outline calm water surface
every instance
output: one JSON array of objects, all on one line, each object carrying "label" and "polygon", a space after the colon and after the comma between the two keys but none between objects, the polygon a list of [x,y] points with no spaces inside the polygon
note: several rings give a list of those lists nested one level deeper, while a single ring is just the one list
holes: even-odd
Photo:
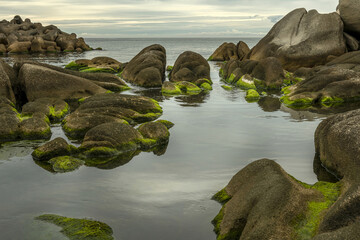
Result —
[{"label": "calm water surface", "polygon": [[[257,103],[247,103],[244,99],[245,94],[242,90],[225,91],[218,76],[219,66],[210,62],[214,90],[209,94],[196,96],[163,98],[157,90],[144,90],[136,87],[128,93],[145,95],[157,99],[165,112],[161,118],[174,122],[175,126],[170,130],[171,136],[166,152],[161,156],[143,152],[124,165],[108,170],[87,167],[83,167],[74,172],[65,174],[53,174],[43,169],[34,162],[30,155],[34,148],[44,142],[21,142],[2,145],[0,149],[0,239],[66,239],[56,226],[33,220],[36,216],[46,213],[52,213],[69,217],[92,218],[106,223],[112,227],[115,239],[132,240],[146,239],[153,240],[181,240],[185,239],[198,240],[216,239],[211,222],[222,206],[211,200],[212,195],[225,186],[234,174],[253,161],[264,157],[276,160],[287,172],[304,182],[313,183],[317,181],[313,169],[314,146],[313,141],[314,131],[324,115],[303,111],[294,111],[280,105],[277,100],[270,96]],[[167,49],[167,65],[173,65],[178,55],[184,51],[191,50],[200,53],[206,58],[224,41],[236,42],[240,39],[87,39],[88,44],[94,47],[102,47],[105,51],[95,51],[78,54],[54,55],[21,55],[6,57],[5,61],[12,62],[19,58],[29,58],[59,66],[63,66],[72,60],[79,58],[92,58],[98,56],[110,56],[122,62],[128,61],[143,48],[154,43],[160,43]],[[60,126],[53,126],[53,138],[64,135]],[[260,39],[242,39],[252,47]]]}]

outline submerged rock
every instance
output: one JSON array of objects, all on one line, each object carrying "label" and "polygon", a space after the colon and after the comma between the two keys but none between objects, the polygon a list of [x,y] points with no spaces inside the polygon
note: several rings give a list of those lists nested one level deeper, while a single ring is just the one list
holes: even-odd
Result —
[{"label": "submerged rock", "polygon": [[62,228],[61,232],[71,240],[111,240],[115,239],[112,236],[113,232],[111,228],[106,224],[98,221],[87,219],[83,219],[69,218],[57,215],[51,214],[45,214],[35,218],[35,219],[51,223],[56,225]]},{"label": "submerged rock", "polygon": [[76,153],[76,148],[73,146],[69,144],[62,138],[58,137],[53,140],[48,142],[41,146],[37,148],[33,151],[32,155],[35,160],[42,161],[48,161],[53,158],[60,156],[65,156]]},{"label": "submerged rock", "polygon": [[62,173],[69,172],[73,171],[77,169],[85,163],[85,162],[79,159],[69,156],[59,156],[61,157],[56,157],[51,159],[48,161],[52,166],[53,170],[56,172]]},{"label": "submerged rock", "polygon": [[187,51],[181,54],[180,54],[176,61],[169,77],[170,81],[175,82],[180,82],[185,81],[195,83],[197,80],[205,78],[206,79],[210,79],[210,67],[208,63],[205,58],[204,58],[199,54],[191,51]]},{"label": "submerged rock", "polygon": [[127,64],[122,73],[121,76],[123,79],[130,83],[144,87],[160,87],[165,79],[166,55],[166,51],[164,47],[158,44],[154,44],[145,48],[141,51]]},{"label": "submerged rock", "polygon": [[343,23],[340,17],[337,13],[324,14],[320,14],[315,10],[307,11],[302,8],[291,12],[278,22],[274,26],[270,31],[249,53],[246,58],[257,61],[269,57],[276,57],[281,61],[283,68],[289,71],[293,71],[301,67],[312,67],[316,65],[321,65],[327,63],[327,57],[331,55],[340,56],[346,52],[346,44],[343,35]]}]

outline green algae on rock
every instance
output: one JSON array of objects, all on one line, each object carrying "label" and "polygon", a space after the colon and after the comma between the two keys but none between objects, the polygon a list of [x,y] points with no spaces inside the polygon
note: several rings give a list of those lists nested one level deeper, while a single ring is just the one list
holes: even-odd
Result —
[{"label": "green algae on rock", "polygon": [[70,156],[60,156],[51,159],[48,161],[52,166],[53,170],[56,172],[62,173],[69,172],[73,171],[77,169],[84,164],[84,161],[81,160]]},{"label": "green algae on rock", "polygon": [[246,97],[245,97],[247,101],[252,102],[258,101],[260,99],[260,95],[259,94],[256,90],[252,89],[248,89],[250,90],[247,90],[246,95]]},{"label": "green algae on rock", "polygon": [[58,137],[53,140],[48,142],[37,148],[33,151],[32,155],[35,160],[42,161],[47,161],[55,157],[68,155],[73,154],[75,154],[77,151],[76,147],[73,146],[67,143],[65,139]]},{"label": "green algae on rock", "polygon": [[192,83],[187,81],[183,81],[179,82],[176,82],[176,86],[184,93],[191,95],[193,94],[197,94],[201,92],[202,91],[199,87]]},{"label": "green algae on rock", "polygon": [[165,81],[162,86],[162,87],[161,91],[163,95],[177,95],[182,94],[182,92],[180,88],[174,83],[167,81]]},{"label": "green algae on rock", "polygon": [[112,236],[113,232],[111,228],[107,224],[97,221],[88,219],[84,219],[70,218],[57,215],[53,214],[45,214],[34,218],[37,220],[45,221],[56,225],[62,228],[61,232],[71,240],[111,240],[115,239]]},{"label": "green algae on rock", "polygon": [[172,128],[175,124],[170,121],[161,119],[159,120],[155,121],[161,123],[167,127],[167,129],[168,129]]},{"label": "green algae on rock", "polygon": [[234,87],[226,85],[221,85],[222,88],[228,91],[230,91],[234,89]]}]

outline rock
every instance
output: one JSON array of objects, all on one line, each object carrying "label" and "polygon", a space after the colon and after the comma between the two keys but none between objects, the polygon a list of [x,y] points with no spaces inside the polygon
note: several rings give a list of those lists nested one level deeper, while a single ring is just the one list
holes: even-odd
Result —
[{"label": "rock", "polygon": [[199,54],[191,51],[187,51],[181,54],[180,54],[176,61],[169,77],[170,81],[175,82],[180,82],[185,81],[194,83],[196,81],[203,78],[210,79],[210,67],[208,63],[205,58],[204,58]]},{"label": "rock", "polygon": [[107,123],[101,124],[91,129],[87,132],[81,145],[79,149],[81,150],[86,157],[111,157],[123,153],[128,152],[135,151],[143,138],[139,132],[128,124],[113,122]]},{"label": "rock", "polygon": [[3,44],[4,46],[9,44],[8,43],[7,37],[4,33],[0,33],[0,44]]},{"label": "rock", "polygon": [[55,71],[55,70],[32,64],[23,64],[19,72],[18,78],[21,85],[23,87],[23,91],[26,95],[28,101],[33,101],[39,98],[47,97],[58,98],[65,100],[78,99],[83,97],[87,97],[99,93],[104,93],[107,91],[105,89],[98,86],[92,82],[86,79],[71,75]]},{"label": "rock", "polygon": [[84,161],[81,160],[70,156],[59,156],[61,157],[56,157],[49,160],[49,162],[52,166],[53,170],[56,172],[62,173],[69,172],[73,171],[77,169],[81,166],[84,165]]},{"label": "rock", "polygon": [[233,43],[229,43],[225,42],[217,48],[214,52],[209,58],[208,60],[211,61],[227,61],[232,59],[237,60],[235,59],[239,59],[238,54],[238,50],[237,46]]},{"label": "rock", "polygon": [[347,49],[350,51],[355,51],[359,50],[359,41],[357,39],[346,33],[344,33],[345,41],[346,41]]},{"label": "rock", "polygon": [[315,148],[317,155],[323,166],[335,173],[341,179],[342,194],[335,204],[332,206],[324,217],[319,227],[319,237],[315,239],[326,239],[324,238],[333,239],[337,236],[341,239],[356,239],[358,236],[358,231],[351,231],[359,228],[359,223],[357,220],[360,216],[359,205],[360,207],[360,178],[358,173],[360,169],[360,151],[357,146],[360,140],[359,134],[360,130],[359,122],[360,114],[360,110],[354,110],[329,117],[320,123],[315,133]]},{"label": "rock", "polygon": [[75,60],[74,62],[71,62],[64,67],[67,69],[76,70],[82,72],[107,72],[114,73],[121,72],[123,69],[124,65],[116,60],[112,58],[106,57],[97,57],[90,60],[84,59]]},{"label": "rock", "polygon": [[261,88],[272,89],[280,89],[283,84],[285,77],[284,71],[280,62],[277,58],[276,58],[271,57],[260,60],[258,63],[251,73],[251,77],[261,80],[255,83]]},{"label": "rock", "polygon": [[[236,174],[225,188],[214,196],[215,199],[225,204],[213,221],[214,227],[219,239],[310,239],[312,235],[316,232],[317,223],[320,219],[324,209],[324,205],[331,205],[334,201],[329,200],[327,196],[323,196],[318,189],[323,188],[332,188],[336,184],[327,184],[323,183],[310,186],[297,181],[286,173],[278,164],[271,160],[263,159],[254,162],[250,164]],[[312,212],[309,207],[312,203],[315,208],[320,207],[317,212]]]},{"label": "rock", "polygon": [[165,81],[162,86],[161,92],[163,93],[161,94],[168,95],[175,95],[182,94],[182,92],[180,88],[174,83],[173,82]]},{"label": "rock", "polygon": [[49,139],[51,136],[51,132],[47,116],[40,114],[34,114],[32,117],[28,118],[27,117],[23,118],[19,124],[19,127],[20,139],[25,140]]},{"label": "rock", "polygon": [[133,84],[138,85],[144,87],[161,87],[162,83],[165,79],[166,55],[165,48],[158,44],[154,44],[145,48],[136,55],[126,66],[123,71],[121,75],[123,79]]},{"label": "rock", "polygon": [[4,44],[0,44],[0,54],[3,54],[7,52],[6,46]]},{"label": "rock", "polygon": [[38,37],[36,37],[32,40],[30,50],[32,52],[42,52],[46,50],[47,49],[43,49],[45,48],[45,43],[43,39],[44,38]]},{"label": "rock", "polygon": [[81,239],[86,240],[84,239],[115,240],[112,236],[113,232],[111,228],[106,224],[98,221],[87,219],[83,219],[69,218],[57,215],[51,214],[45,214],[34,218],[37,220],[45,221],[56,225],[62,228],[61,232],[71,240]]},{"label": "rock", "polygon": [[23,64],[28,63],[26,64],[31,64],[48,68],[54,70],[58,72],[67,74],[75,76],[82,78],[84,78],[91,81],[95,84],[99,86],[108,90],[115,91],[122,91],[130,89],[123,80],[122,80],[117,76],[113,74],[100,72],[96,73],[84,72],[80,72],[74,71],[51,65],[37,62],[29,61],[24,61],[20,62],[16,62],[14,65],[14,69],[18,72],[19,72]]},{"label": "rock", "polygon": [[9,46],[7,49],[8,52],[11,53],[27,53],[29,50],[31,46],[31,42],[29,41],[25,42],[15,42],[10,45]]},{"label": "rock", "polygon": [[360,4],[358,1],[354,0],[340,0],[337,8],[342,20],[344,23],[344,30],[349,33],[353,34],[355,37],[356,35],[359,40],[360,34],[360,18],[358,14],[360,10]]},{"label": "rock", "polygon": [[247,90],[246,95],[246,97],[245,97],[248,102],[255,102],[259,100],[260,99],[260,95],[259,94],[256,90],[252,89],[248,89],[250,90]]},{"label": "rock", "polygon": [[239,60],[243,60],[250,51],[250,49],[246,43],[242,41],[239,41],[237,45],[237,50],[238,58]]},{"label": "rock", "polygon": [[163,144],[167,142],[168,142],[170,134],[167,127],[163,123],[159,122],[149,122],[142,124],[138,129],[138,130],[144,138],[155,140],[153,141],[158,144]]},{"label": "rock", "polygon": [[323,14],[319,14],[315,9],[308,12],[304,9],[296,9],[288,14],[278,22],[274,26],[270,31],[247,55],[247,59],[256,60],[258,61],[268,57],[276,57],[281,61],[283,68],[289,71],[294,71],[301,67],[312,67],[316,65],[321,65],[326,63],[326,59],[329,55],[340,56],[346,52],[346,44],[343,35],[343,24],[340,17],[337,13]]},{"label": "rock", "polygon": [[70,145],[62,138],[58,137],[53,140],[48,142],[41,146],[35,149],[32,153],[32,155],[35,160],[42,161],[47,161],[53,158],[61,156],[66,156],[71,154],[74,153],[74,152],[76,148],[71,145]]},{"label": "rock", "polygon": [[281,101],[288,106],[295,107],[309,107],[313,105],[329,107],[348,102],[357,101],[360,96],[360,73],[352,70],[333,67],[331,68],[326,68],[316,73],[312,76],[284,90],[285,96],[281,98]]},{"label": "rock", "polygon": [[0,96],[0,123],[1,121],[0,130],[0,142],[4,142],[13,141],[17,140],[19,137],[19,131],[18,126],[20,122],[20,120],[18,116],[18,113],[14,107],[14,104],[4,96]]},{"label": "rock", "polygon": [[131,124],[140,123],[157,119],[162,114],[162,110],[158,103],[154,100],[146,97],[137,96],[120,94],[100,94],[85,99],[81,103],[78,109],[65,118],[63,128],[67,135],[73,138],[83,138],[88,130],[100,124],[112,122],[125,123],[127,122]]},{"label": "rock", "polygon": [[[6,63],[1,60],[0,67],[0,95],[5,97],[11,101],[11,102],[16,103],[16,101],[15,96],[13,91],[11,82],[9,77],[6,71]],[[4,68],[5,66],[5,70]]]}]

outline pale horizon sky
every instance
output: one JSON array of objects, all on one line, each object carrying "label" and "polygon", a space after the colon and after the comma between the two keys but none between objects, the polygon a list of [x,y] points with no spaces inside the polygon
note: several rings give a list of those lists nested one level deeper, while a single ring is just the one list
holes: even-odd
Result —
[{"label": "pale horizon sky", "polygon": [[319,0],[315,1],[305,0],[230,0],[226,1],[214,0],[187,0],[183,1],[165,0],[152,1],[148,0],[103,0],[99,1],[89,0],[72,1],[68,0],[20,0],[1,2],[0,19],[10,20],[16,15],[20,15],[23,19],[30,18],[32,22],[39,22],[45,25],[55,24],[62,30],[69,33],[73,32],[82,37],[125,37],[139,37],[143,38],[158,37],[263,37],[279,19],[294,9],[303,7],[308,10],[315,9],[322,13],[335,12],[339,0]]}]

